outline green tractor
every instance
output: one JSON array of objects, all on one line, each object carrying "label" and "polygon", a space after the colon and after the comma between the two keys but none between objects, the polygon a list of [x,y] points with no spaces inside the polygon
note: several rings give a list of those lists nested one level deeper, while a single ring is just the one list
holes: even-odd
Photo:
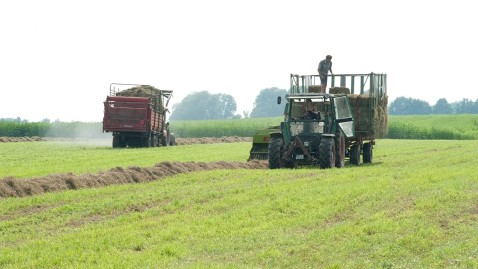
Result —
[{"label": "green tractor", "polygon": [[[316,92],[320,88],[318,75],[301,75],[291,74],[290,79],[291,88],[285,98],[287,102],[284,113],[285,119],[280,125],[257,131],[253,138],[253,146],[250,152],[249,160],[254,159],[268,159],[270,169],[286,167],[291,168],[303,165],[317,165],[321,168],[344,167],[346,157],[351,164],[360,165],[361,161],[365,163],[372,163],[375,138],[384,138],[388,130],[387,117],[387,75],[378,73],[367,73],[365,74],[353,74],[331,75],[331,87],[328,94]],[[340,78],[340,87],[335,86],[336,78]],[[278,96],[277,103],[282,103],[282,98]]]},{"label": "green tractor", "polygon": [[[344,167],[346,154],[350,155],[351,162],[360,158],[360,148],[354,141],[355,133],[354,120],[347,94],[333,94],[307,93],[286,94],[286,117],[280,126],[280,130],[270,133],[270,139],[268,149],[269,168],[274,169],[285,167],[292,168],[302,165],[317,165],[321,168]],[[310,113],[306,108],[312,106],[315,114]],[[278,97],[277,103],[281,104],[281,97]]]}]

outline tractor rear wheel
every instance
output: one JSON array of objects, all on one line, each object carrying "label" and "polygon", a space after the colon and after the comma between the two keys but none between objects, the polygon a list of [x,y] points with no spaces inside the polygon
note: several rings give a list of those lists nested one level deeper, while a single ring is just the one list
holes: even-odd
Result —
[{"label": "tractor rear wheel", "polygon": [[281,160],[284,144],[284,142],[282,138],[271,138],[270,141],[268,149],[268,153],[269,167],[270,169],[274,169],[281,168],[282,164]]},{"label": "tractor rear wheel", "polygon": [[366,163],[372,163],[373,157],[373,150],[372,143],[364,143],[363,146],[363,162]]},{"label": "tractor rear wheel", "polygon": [[319,164],[321,169],[330,168],[334,167],[336,162],[336,154],[335,143],[333,138],[325,137],[323,137],[320,142],[319,147]]},{"label": "tractor rear wheel", "polygon": [[345,137],[342,131],[340,129],[336,134],[335,139],[336,157],[335,166],[339,168],[340,168],[344,167],[345,163]]},{"label": "tractor rear wheel", "polygon": [[353,145],[352,145],[350,149],[350,162],[351,164],[360,165],[360,146],[357,144]]}]

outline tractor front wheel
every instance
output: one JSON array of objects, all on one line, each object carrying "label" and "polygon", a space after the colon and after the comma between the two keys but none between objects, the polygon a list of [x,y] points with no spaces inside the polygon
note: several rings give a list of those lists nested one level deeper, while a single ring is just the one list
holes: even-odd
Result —
[{"label": "tractor front wheel", "polygon": [[271,138],[270,141],[268,148],[268,152],[269,168],[272,169],[276,169],[281,168],[281,161],[284,144],[284,142],[282,138]]},{"label": "tractor front wheel", "polygon": [[330,168],[334,167],[336,162],[336,156],[335,142],[333,138],[325,137],[323,137],[320,142],[319,147],[319,165],[321,169]]}]

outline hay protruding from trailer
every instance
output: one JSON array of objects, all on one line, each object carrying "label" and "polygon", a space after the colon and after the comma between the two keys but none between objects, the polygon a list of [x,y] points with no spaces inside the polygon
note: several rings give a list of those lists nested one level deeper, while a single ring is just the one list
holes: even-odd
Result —
[{"label": "hay protruding from trailer", "polygon": [[321,93],[321,85],[310,85],[308,88],[308,92],[311,93]]},{"label": "hay protruding from trailer", "polygon": [[152,100],[152,104],[153,106],[156,110],[161,111],[165,110],[165,107],[163,106],[161,97],[162,93],[161,90],[149,85],[140,85],[135,87],[134,87],[120,91],[116,93],[116,96],[134,97],[151,98]]},{"label": "hay protruding from trailer", "polygon": [[332,94],[350,94],[350,89],[346,87],[332,87],[329,89],[329,93]]},{"label": "hay protruding from trailer", "polygon": [[162,92],[158,89],[152,86],[146,85],[141,85],[139,86],[134,87],[124,90],[120,91],[116,93],[116,96],[141,97],[146,97],[160,96]]},{"label": "hay protruding from trailer", "polygon": [[352,94],[348,95],[350,102],[352,111],[354,118],[356,135],[365,139],[376,138],[385,138],[388,132],[388,97],[386,96],[380,99],[368,95]]}]

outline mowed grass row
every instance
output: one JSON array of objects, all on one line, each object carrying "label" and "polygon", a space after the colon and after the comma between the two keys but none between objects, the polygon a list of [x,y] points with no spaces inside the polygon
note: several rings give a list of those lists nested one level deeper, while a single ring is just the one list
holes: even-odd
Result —
[{"label": "mowed grass row", "polygon": [[[102,188],[60,192],[24,198],[11,198],[0,200],[0,268],[43,268],[64,267],[97,268],[445,268],[478,268],[478,171],[476,167],[478,141],[378,140],[376,146],[373,164],[321,170],[314,168],[270,170],[219,170],[183,174],[144,184],[119,185]],[[184,149],[183,162],[192,158],[200,159],[205,154],[203,144],[189,147],[146,149],[155,152]],[[230,153],[231,144],[219,144],[214,146],[215,155],[224,156]],[[249,146],[243,143],[238,144],[246,153]],[[95,152],[95,148],[85,147],[85,153]],[[117,165],[113,159],[109,159],[111,168]],[[133,151],[123,150],[118,152],[131,155]],[[140,164],[142,157],[131,163]],[[243,160],[243,156],[235,156],[237,161]]]}]

